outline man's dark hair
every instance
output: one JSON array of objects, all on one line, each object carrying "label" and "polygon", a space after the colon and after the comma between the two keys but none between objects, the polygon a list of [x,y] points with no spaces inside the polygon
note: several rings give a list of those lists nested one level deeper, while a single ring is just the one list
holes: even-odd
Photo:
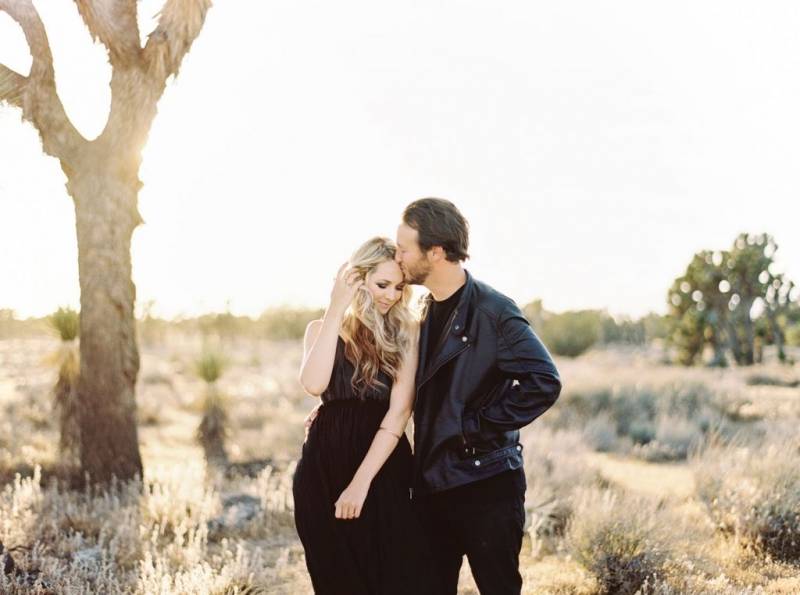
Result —
[{"label": "man's dark hair", "polygon": [[435,246],[441,246],[445,252],[447,261],[454,262],[462,261],[468,259],[469,229],[468,223],[453,203],[439,198],[423,198],[413,202],[406,207],[402,219],[404,223],[418,232],[418,242],[420,247],[424,252]]}]

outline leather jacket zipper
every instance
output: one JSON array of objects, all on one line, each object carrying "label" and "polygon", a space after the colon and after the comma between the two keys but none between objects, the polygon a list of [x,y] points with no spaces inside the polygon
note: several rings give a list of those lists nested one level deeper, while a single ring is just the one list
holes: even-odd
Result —
[{"label": "leather jacket zipper", "polygon": [[417,396],[421,387],[427,382],[447,363],[466,350],[471,344],[467,343],[459,350],[450,355],[450,356],[439,364],[419,385],[416,390]]}]

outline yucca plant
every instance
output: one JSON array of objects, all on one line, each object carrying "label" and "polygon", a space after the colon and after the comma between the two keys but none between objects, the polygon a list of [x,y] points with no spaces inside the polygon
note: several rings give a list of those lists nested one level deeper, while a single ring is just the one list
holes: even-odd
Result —
[{"label": "yucca plant", "polygon": [[203,448],[206,460],[211,464],[226,467],[228,463],[228,457],[225,444],[228,433],[228,419],[224,397],[220,392],[217,385],[217,381],[222,375],[226,366],[226,360],[218,353],[207,349],[195,363],[195,370],[197,374],[206,384],[206,390],[203,402],[203,415],[197,431],[197,438]]},{"label": "yucca plant", "polygon": [[79,313],[71,308],[61,307],[48,318],[48,322],[61,339],[61,346],[49,359],[50,363],[58,368],[58,375],[53,394],[53,407],[58,420],[60,433],[59,450],[62,464],[67,467],[79,465],[81,443],[80,434],[77,387],[80,368],[79,348],[77,340],[79,332]]}]

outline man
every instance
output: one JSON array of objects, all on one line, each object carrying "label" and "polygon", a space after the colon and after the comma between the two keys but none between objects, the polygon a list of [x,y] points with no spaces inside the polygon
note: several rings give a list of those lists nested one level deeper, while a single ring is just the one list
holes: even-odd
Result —
[{"label": "man", "polygon": [[397,260],[408,283],[424,285],[430,292],[424,299],[414,413],[414,462],[413,499],[441,573],[443,595],[456,594],[460,567],[466,554],[478,588],[483,595],[520,594],[522,584],[519,562],[525,516],[524,503],[526,484],[518,429],[532,422],[554,404],[561,390],[560,378],[551,357],[513,301],[470,275],[461,265],[468,257],[468,222],[450,201],[426,197],[407,206],[397,232]]}]

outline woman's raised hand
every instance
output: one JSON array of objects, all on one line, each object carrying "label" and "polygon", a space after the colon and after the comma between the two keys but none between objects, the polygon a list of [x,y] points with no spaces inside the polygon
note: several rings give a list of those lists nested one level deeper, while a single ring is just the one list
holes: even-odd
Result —
[{"label": "woman's raised hand", "polygon": [[335,282],[331,292],[331,299],[330,306],[332,310],[338,314],[343,315],[355,296],[359,289],[364,284],[364,280],[359,278],[359,273],[348,268],[348,263],[344,263],[340,268],[335,279]]}]

